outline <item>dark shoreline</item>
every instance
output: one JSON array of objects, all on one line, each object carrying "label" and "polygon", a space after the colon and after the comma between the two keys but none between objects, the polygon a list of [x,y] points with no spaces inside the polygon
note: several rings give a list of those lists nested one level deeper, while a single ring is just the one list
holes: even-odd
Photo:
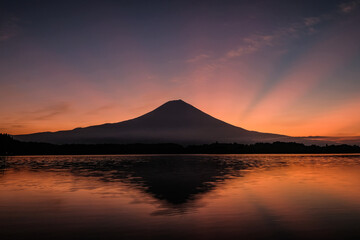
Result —
[{"label": "dark shoreline", "polygon": [[125,154],[320,154],[353,153],[360,153],[360,147],[356,145],[327,145],[323,146],[313,145],[305,145],[300,143],[290,142],[258,143],[250,144],[226,143],[217,143],[197,145],[183,145],[172,143],[146,144],[134,143],[136,144],[68,144],[60,145],[47,143],[25,142],[14,140],[10,135],[4,134],[0,134],[0,155],[7,156],[32,155],[102,155]]}]

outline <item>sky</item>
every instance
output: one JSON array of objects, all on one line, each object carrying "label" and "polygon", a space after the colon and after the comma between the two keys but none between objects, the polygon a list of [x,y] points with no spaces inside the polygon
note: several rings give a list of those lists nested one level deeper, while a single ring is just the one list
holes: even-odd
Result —
[{"label": "sky", "polygon": [[141,115],[170,100],[181,99],[217,118],[245,129],[296,136],[360,136],[360,0],[317,0],[287,1],[283,0],[221,1],[69,1],[1,0],[0,8],[0,132],[15,134],[64,130],[100,124],[124,121]]}]

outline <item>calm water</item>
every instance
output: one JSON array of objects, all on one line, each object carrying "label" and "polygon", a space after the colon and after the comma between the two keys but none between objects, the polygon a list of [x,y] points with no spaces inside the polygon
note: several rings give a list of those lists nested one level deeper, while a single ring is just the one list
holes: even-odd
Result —
[{"label": "calm water", "polygon": [[163,155],[133,156],[39,156],[9,157],[0,159],[0,239],[360,239],[360,155]]}]

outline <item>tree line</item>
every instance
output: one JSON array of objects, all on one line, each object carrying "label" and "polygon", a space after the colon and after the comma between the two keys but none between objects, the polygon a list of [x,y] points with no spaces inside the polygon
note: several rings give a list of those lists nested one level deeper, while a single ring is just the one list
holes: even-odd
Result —
[{"label": "tree line", "polygon": [[109,154],[244,154],[267,153],[360,153],[360,147],[356,145],[327,145],[323,146],[313,145],[305,145],[300,143],[290,142],[259,143],[249,144],[227,143],[218,143],[195,145],[183,145],[172,143],[146,144],[137,143],[133,144],[60,144],[62,145],[48,143],[26,142],[15,140],[10,134],[0,134],[0,155],[62,155]]}]

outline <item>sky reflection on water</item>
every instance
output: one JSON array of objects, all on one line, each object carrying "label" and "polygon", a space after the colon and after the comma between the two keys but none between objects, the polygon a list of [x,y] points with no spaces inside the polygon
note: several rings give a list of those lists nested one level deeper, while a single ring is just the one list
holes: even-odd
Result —
[{"label": "sky reflection on water", "polygon": [[160,155],[149,155],[145,156],[53,156],[11,157],[3,158],[0,165],[0,229],[3,239],[156,239],[231,239],[235,238],[252,239],[350,239],[360,238],[360,232],[357,228],[360,217],[360,155]]}]

